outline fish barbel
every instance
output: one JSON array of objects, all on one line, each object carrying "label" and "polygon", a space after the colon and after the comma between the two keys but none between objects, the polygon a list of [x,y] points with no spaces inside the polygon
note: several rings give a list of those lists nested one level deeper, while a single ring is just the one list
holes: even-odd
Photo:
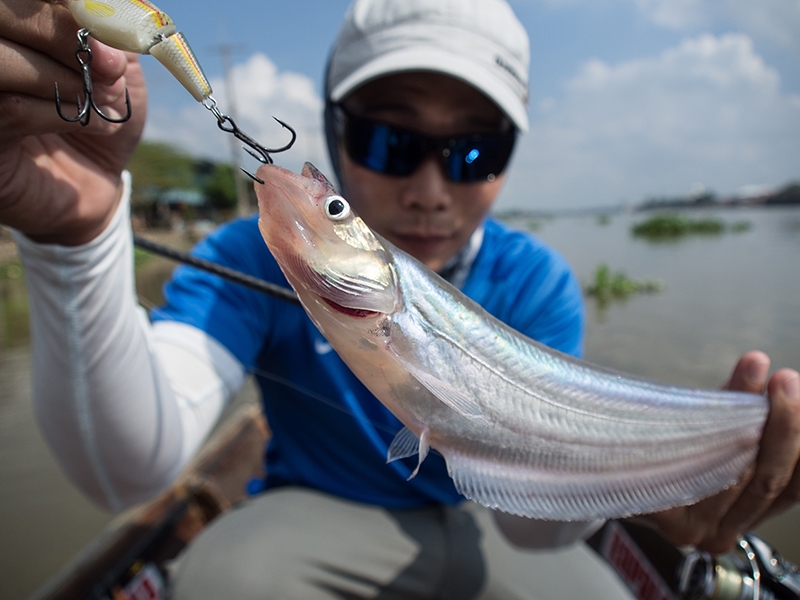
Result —
[{"label": "fish barbel", "polygon": [[274,166],[262,166],[257,175],[266,183],[256,186],[262,235],[311,319],[352,371],[405,426],[390,445],[388,460],[419,454],[418,470],[430,446],[442,453],[458,492],[478,503],[516,515],[555,520],[586,520],[652,512],[694,502],[735,483],[755,457],[768,409],[766,398],[755,394],[664,385],[594,366],[546,347],[508,327],[413,258],[372,232],[314,167],[306,163],[302,176]]}]

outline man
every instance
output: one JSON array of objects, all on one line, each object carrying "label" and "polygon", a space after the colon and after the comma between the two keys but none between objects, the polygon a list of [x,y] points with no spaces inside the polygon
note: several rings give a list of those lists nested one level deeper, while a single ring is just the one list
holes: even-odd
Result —
[{"label": "man", "polygon": [[[152,327],[137,311],[133,296],[127,216],[128,182],[119,176],[142,131],[145,102],[144,86],[135,58],[96,46],[95,90],[101,105],[120,111],[126,85],[132,97],[133,119],[122,127],[94,119],[88,132],[60,121],[52,105],[49,82],[58,78],[65,98],[80,91],[80,78],[69,70],[75,29],[63,7],[4,0],[0,14],[5,69],[1,75],[0,219],[16,229],[31,292],[35,373],[34,396],[41,427],[67,473],[90,497],[113,510],[146,499],[167,485],[188,461],[248,372],[256,374],[273,434],[266,455],[266,492],[213,524],[188,551],[175,568],[174,597],[438,597],[471,598],[620,597],[622,589],[581,545],[534,555],[513,548],[498,532],[490,511],[460,501],[439,457],[429,458],[416,478],[407,483],[408,464],[384,465],[386,447],[400,425],[341,364],[301,310],[190,269],[178,269],[167,292],[167,306],[154,311]],[[346,18],[328,68],[326,122],[329,145],[344,194],[371,227],[442,274],[515,328],[567,353],[580,354],[582,330],[581,290],[561,258],[531,237],[511,231],[485,217],[500,188],[516,131],[527,129],[527,35],[503,0],[449,3],[428,1],[371,0],[355,2]],[[772,409],[754,479],[702,503],[649,517],[675,539],[721,550],[731,547],[735,534],[766,512],[791,506],[798,492],[800,376],[789,370],[777,372],[768,383]],[[227,225],[198,246],[196,253],[263,278],[284,281],[250,218]],[[589,533],[592,524],[550,524],[498,515],[499,527],[518,544],[553,548]],[[729,387],[759,391],[765,386],[769,361],[754,352],[740,360]],[[449,157],[476,135],[486,152],[466,165]]]}]

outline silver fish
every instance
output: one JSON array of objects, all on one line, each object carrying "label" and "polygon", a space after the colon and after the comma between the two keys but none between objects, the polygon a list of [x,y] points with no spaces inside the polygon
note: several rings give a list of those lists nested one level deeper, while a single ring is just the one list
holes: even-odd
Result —
[{"label": "silver fish", "polygon": [[651,512],[694,502],[735,483],[756,455],[768,408],[765,396],[737,392],[683,388],[656,383],[592,365],[543,346],[508,327],[414,259],[371,231],[314,167],[306,163],[301,176],[271,165],[258,169],[264,185],[256,185],[262,235],[312,320],[352,371],[405,426],[390,445],[389,461],[419,454],[418,469],[431,446],[442,454],[458,492],[478,503],[516,515],[555,520],[588,520]]}]

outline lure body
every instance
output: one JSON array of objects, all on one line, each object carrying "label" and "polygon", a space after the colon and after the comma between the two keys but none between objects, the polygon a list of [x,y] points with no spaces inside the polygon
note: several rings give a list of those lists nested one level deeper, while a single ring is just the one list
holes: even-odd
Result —
[{"label": "lure body", "polygon": [[761,395],[663,385],[597,367],[547,348],[509,328],[407,254],[375,235],[335,193],[317,170],[307,164],[302,177],[277,167],[262,167],[258,172],[265,185],[257,185],[262,235],[308,313],[343,360],[384,405],[405,424],[389,448],[389,461],[418,454],[421,464],[430,445],[443,455],[458,491],[481,504],[517,515],[554,520],[589,520],[658,511],[699,500],[733,484],[754,459],[767,411],[767,400]]},{"label": "lure body", "polygon": [[212,93],[212,89],[184,35],[176,30],[176,26],[170,17],[152,4],[142,0],[65,0],[75,21],[103,43],[118,49],[141,54],[151,54],[168,69],[198,102],[204,102]]}]

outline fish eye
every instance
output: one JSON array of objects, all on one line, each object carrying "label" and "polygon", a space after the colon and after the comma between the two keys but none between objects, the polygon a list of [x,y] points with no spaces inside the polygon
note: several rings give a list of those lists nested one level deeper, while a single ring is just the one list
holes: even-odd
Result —
[{"label": "fish eye", "polygon": [[327,198],[325,202],[325,212],[328,217],[333,220],[342,220],[346,218],[350,215],[350,207],[346,200],[342,196],[334,195]]}]

